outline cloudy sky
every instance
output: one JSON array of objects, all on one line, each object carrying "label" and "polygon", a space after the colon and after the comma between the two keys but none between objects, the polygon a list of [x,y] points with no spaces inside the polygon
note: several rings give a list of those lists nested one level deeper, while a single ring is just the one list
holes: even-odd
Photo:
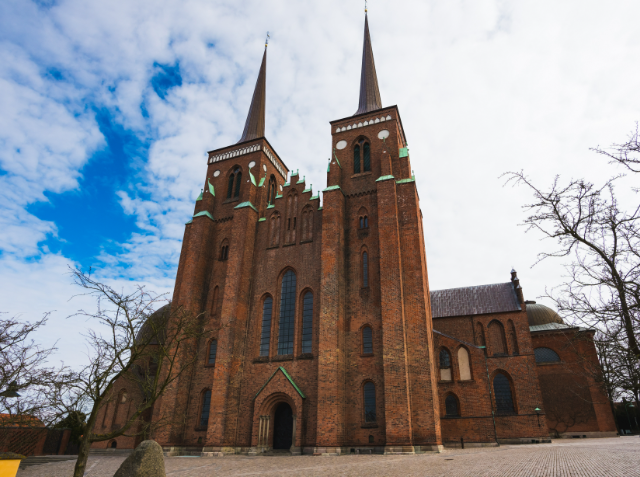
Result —
[{"label": "cloudy sky", "polygon": [[[206,151],[235,143],[241,134],[261,59],[266,31],[271,33],[268,62],[266,135],[289,167],[298,170],[317,191],[326,185],[326,162],[330,152],[330,120],[346,117],[357,109],[363,24],[363,1],[325,0],[320,2],[212,0],[3,0],[0,4],[0,310],[31,321],[52,310],[51,321],[39,338],[49,344],[59,339],[60,356],[70,364],[82,359],[81,333],[88,323],[66,317],[90,302],[75,295],[66,266],[91,267],[100,278],[123,288],[140,282],[159,292],[172,291],[185,223],[190,217],[206,171]],[[536,254],[553,246],[518,225],[526,217],[520,207],[531,198],[525,190],[503,185],[502,172],[522,169],[543,185],[559,173],[562,178],[585,177],[598,182],[617,172],[588,148],[623,141],[640,118],[639,68],[640,37],[637,33],[640,1],[455,0],[370,0],[369,19],[383,105],[399,105],[421,197],[431,289],[437,289],[508,281],[511,266],[518,270],[526,298],[534,299],[562,280],[560,261],[534,266]]]}]

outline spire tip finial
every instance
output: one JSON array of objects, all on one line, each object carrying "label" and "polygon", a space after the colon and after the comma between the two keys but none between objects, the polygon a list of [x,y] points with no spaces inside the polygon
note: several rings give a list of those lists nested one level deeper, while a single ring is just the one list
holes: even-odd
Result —
[{"label": "spire tip finial", "polygon": [[366,15],[368,11],[367,6],[367,0],[365,0],[365,13]]},{"label": "spire tip finial", "polygon": [[268,31],[267,33],[265,43],[265,48],[269,47],[268,46],[268,42],[270,38],[270,35]]}]

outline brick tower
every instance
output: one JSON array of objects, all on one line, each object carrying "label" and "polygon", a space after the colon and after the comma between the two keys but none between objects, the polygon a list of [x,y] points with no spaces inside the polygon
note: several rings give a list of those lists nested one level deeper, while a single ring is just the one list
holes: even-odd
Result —
[{"label": "brick tower", "polygon": [[[210,151],[204,191],[196,202],[193,218],[186,226],[173,303],[203,316],[205,329],[213,332],[214,340],[193,345],[204,362],[164,394],[157,416],[180,416],[181,423],[159,432],[158,441],[167,446],[203,445],[205,452],[237,452],[241,450],[277,447],[280,403],[289,405],[293,423],[292,452],[341,453],[348,446],[374,446],[390,452],[412,452],[441,444],[433,354],[433,339],[421,215],[405,137],[397,106],[382,107],[366,15],[359,104],[355,115],[331,122],[332,146],[323,205],[297,173],[291,173],[265,137],[266,47],[242,137],[237,144]],[[210,404],[206,419],[201,416],[205,404]]]}]

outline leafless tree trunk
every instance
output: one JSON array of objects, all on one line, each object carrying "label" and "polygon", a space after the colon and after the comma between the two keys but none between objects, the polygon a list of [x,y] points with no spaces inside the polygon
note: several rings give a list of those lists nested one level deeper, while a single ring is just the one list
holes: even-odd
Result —
[{"label": "leafless tree trunk", "polygon": [[[87,365],[77,372],[72,385],[58,388],[51,401],[60,414],[67,414],[71,411],[81,410],[87,413],[87,419],[74,472],[74,477],[83,477],[91,443],[109,440],[122,435],[131,436],[149,432],[148,425],[144,423],[142,417],[150,411],[165,389],[191,368],[197,358],[196,353],[187,353],[189,344],[203,337],[201,318],[176,307],[160,315],[152,313],[162,301],[162,297],[153,294],[138,286],[130,293],[119,292],[75,268],[71,272],[77,285],[84,289],[85,293],[96,298],[98,305],[96,312],[80,311],[77,315],[87,318],[93,327],[86,336],[89,352]],[[96,422],[99,410],[114,396],[114,383],[121,378],[136,384],[145,398],[135,406],[124,422],[103,433],[96,432]]]}]

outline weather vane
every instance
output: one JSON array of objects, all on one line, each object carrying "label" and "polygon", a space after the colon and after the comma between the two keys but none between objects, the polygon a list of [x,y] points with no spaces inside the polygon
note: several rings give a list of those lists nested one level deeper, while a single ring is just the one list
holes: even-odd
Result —
[{"label": "weather vane", "polygon": [[367,13],[367,0],[365,0],[365,13]]},{"label": "weather vane", "polygon": [[270,38],[269,32],[267,32],[267,34],[265,42],[265,47],[269,46],[268,45],[268,42]]}]

